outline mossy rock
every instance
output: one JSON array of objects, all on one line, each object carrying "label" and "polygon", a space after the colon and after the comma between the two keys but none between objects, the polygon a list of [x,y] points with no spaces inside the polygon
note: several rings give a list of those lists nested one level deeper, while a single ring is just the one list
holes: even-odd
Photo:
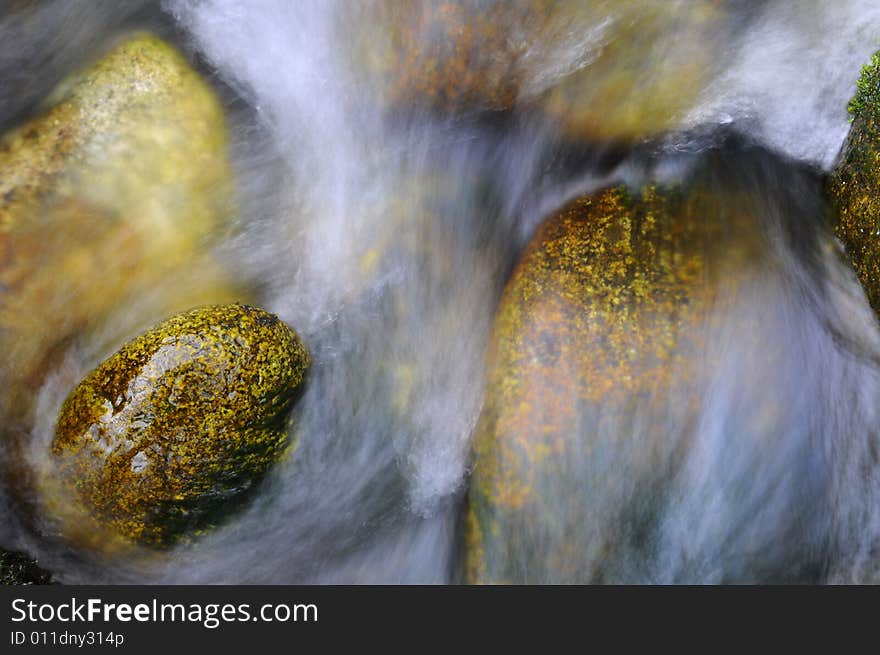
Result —
[{"label": "mossy rock", "polygon": [[52,575],[38,566],[37,562],[24,553],[0,548],[0,585],[15,585],[19,586],[30,585],[41,585],[52,584]]},{"label": "mossy rock", "polygon": [[852,117],[852,126],[838,162],[829,179],[828,191],[831,202],[836,210],[834,229],[851,260],[875,313],[880,313],[880,52],[864,67],[857,84],[857,92],[849,106]]},{"label": "mossy rock", "polygon": [[62,487],[49,497],[51,509],[63,515],[70,512],[69,503],[74,505],[72,516],[87,516],[91,520],[68,520],[63,532],[75,540],[88,539],[93,527],[107,528],[129,541],[150,545],[169,545],[184,535],[205,528],[258,480],[287,449],[287,416],[311,359],[296,334],[275,316],[257,308],[236,304],[199,308],[170,318],[130,342],[95,369],[74,389],[60,410],[52,450]]},{"label": "mossy rock", "polygon": [[[466,521],[466,579],[472,583],[563,583],[599,581],[603,561],[617,552],[623,526],[643,524],[640,519],[627,523],[626,512],[646,513],[645,499],[654,497],[652,486],[671,471],[684,443],[663,429],[672,424],[686,433],[703,390],[701,372],[706,326],[722,301],[717,289],[747,277],[750,262],[761,250],[755,218],[732,202],[724,222],[715,221],[707,209],[719,202],[694,190],[684,193],[646,188],[635,198],[622,188],[612,188],[576,199],[542,224],[508,282],[497,311],[489,354],[486,395],[475,435],[474,462]],[[666,417],[663,421],[637,423],[636,416]],[[682,402],[669,403],[670,388]]]},{"label": "mossy rock", "polygon": [[[688,3],[602,2],[548,2],[536,0],[524,3],[418,2],[401,7],[396,3],[384,3],[363,18],[362,43],[354,45],[354,69],[366,72],[366,79],[396,107],[430,108],[443,112],[507,111],[519,106],[550,117],[570,139],[594,141],[606,140],[631,141],[669,131],[681,120],[715,70],[718,39],[727,32],[725,4],[710,0]],[[576,61],[570,53],[585,47],[586,51]]]},{"label": "mossy rock", "polygon": [[160,317],[197,305],[247,299],[207,249],[211,241],[228,232],[234,208],[226,122],[222,107],[213,90],[175,49],[153,35],[138,33],[123,37],[99,59],[60,84],[39,114],[0,139],[0,346],[7,355],[0,368],[7,385],[0,406],[5,432],[11,431],[10,420],[25,417],[42,377],[72,340],[83,338],[89,330],[107,331],[107,325],[148,324]]},{"label": "mossy rock", "polygon": [[179,244],[181,233],[198,239],[230,211],[231,175],[227,150],[228,136],[223,110],[216,95],[180,53],[159,38],[144,32],[125,38],[91,66],[65,80],[47,100],[48,110],[5,136],[0,147],[0,168],[5,173],[0,180],[0,224],[6,232],[25,220],[33,207],[62,198],[76,197],[84,204],[114,209],[126,215],[133,225],[142,225],[159,245]]}]

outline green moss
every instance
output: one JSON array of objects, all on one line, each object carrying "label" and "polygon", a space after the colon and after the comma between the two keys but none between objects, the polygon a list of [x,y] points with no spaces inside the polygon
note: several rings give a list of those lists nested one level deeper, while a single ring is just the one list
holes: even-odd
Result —
[{"label": "green moss", "polygon": [[848,108],[852,120],[865,111],[876,113],[878,105],[878,96],[880,96],[880,52],[872,55],[871,60],[862,67],[860,76],[857,82],[857,94],[849,101]]},{"label": "green moss", "polygon": [[172,317],[129,343],[87,376],[68,397],[60,412],[52,451],[59,463],[62,479],[83,512],[127,539],[151,545],[171,544],[183,534],[197,532],[210,524],[218,511],[228,510],[284,452],[288,445],[285,419],[309,364],[309,355],[295,333],[275,316],[243,304],[203,307]]}]

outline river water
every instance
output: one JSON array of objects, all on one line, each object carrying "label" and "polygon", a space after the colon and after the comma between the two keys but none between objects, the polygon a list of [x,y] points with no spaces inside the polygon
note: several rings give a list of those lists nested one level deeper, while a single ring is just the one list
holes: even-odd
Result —
[{"label": "river water", "polygon": [[[656,2],[584,3],[592,9],[567,22],[571,3],[559,3],[558,28],[532,35],[512,21],[503,40],[525,43],[514,110],[478,112],[399,102],[394,89],[374,80],[368,64],[396,46],[385,28],[397,10],[394,3],[354,3],[332,0],[170,0],[154,3],[48,3],[39,21],[23,28],[7,16],[0,25],[0,72],[16,93],[1,92],[0,124],[9,125],[27,115],[47,88],[123,27],[146,25],[178,43],[214,82],[229,111],[238,188],[238,234],[221,245],[222,256],[239,275],[257,285],[260,304],[292,325],[310,346],[314,362],[306,391],[294,412],[297,453],[276,467],[246,509],[214,532],[167,553],[134,553],[123,559],[80,553],[42,539],[5,511],[2,544],[27,549],[64,582],[93,583],[447,583],[461,580],[461,517],[467,489],[471,441],[483,398],[485,355],[497,301],[516,259],[545,215],[572,197],[619,181],[637,187],[646,182],[674,183],[705,171],[716,190],[736,189],[738,201],[757,214],[766,250],[759,280],[739,286],[726,314],[706,328],[713,364],[702,372],[698,413],[680,471],[662,503],[650,553],[623,549],[610,572],[587,571],[584,577],[627,582],[876,581],[880,519],[879,417],[880,331],[860,287],[827,226],[822,186],[850,128],[846,108],[861,66],[880,45],[880,5],[869,0],[716,2],[723,14],[700,44],[686,20],[656,21],[625,45],[619,57],[645,88],[680,60],[682,42],[712,60],[661,136],[633,141],[567,138],[545,117],[520,109],[552,84],[599,63],[615,32],[655,9]],[[50,439],[54,409],[67,391],[50,375],[40,397],[32,438],[39,447]],[[497,40],[476,40],[468,61],[494,61]],[[614,109],[623,113],[647,101],[635,85]],[[613,60],[595,73],[597,87],[619,73]],[[464,2],[466,16],[490,12],[492,2]],[[723,220],[734,208],[719,202],[708,220]],[[667,405],[684,404],[680,389],[670,388]],[[663,420],[640,408],[646,422]],[[663,3],[687,13],[687,3]]]}]

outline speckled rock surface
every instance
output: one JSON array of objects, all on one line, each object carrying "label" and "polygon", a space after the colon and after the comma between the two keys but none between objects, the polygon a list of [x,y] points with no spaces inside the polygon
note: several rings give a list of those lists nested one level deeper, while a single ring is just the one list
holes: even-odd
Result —
[{"label": "speckled rock surface", "polygon": [[[62,481],[71,489],[73,501],[100,525],[108,527],[126,539],[152,545],[171,543],[183,534],[204,528],[215,514],[253,484],[282,455],[287,445],[286,417],[311,359],[296,334],[275,316],[249,306],[235,304],[200,308],[172,317],[124,346],[83,380],[69,396],[60,411],[52,451],[58,463]],[[83,525],[75,525],[72,530],[79,533]]]},{"label": "speckled rock surface", "polygon": [[[225,119],[218,99],[180,54],[155,36],[140,34],[129,37],[80,74],[64,82],[47,102],[49,109],[0,140],[0,324],[4,335],[67,333],[116,306],[124,295],[153,286],[160,278],[198,253],[201,242],[215,231],[220,233],[232,209],[230,170]],[[38,340],[29,338],[15,350],[45,347]],[[224,285],[215,281],[208,266],[205,287]],[[28,309],[40,305],[39,316]],[[32,355],[21,352],[23,361]]]},{"label": "speckled rock surface", "polygon": [[247,295],[230,280],[207,246],[227,230],[234,211],[226,120],[216,94],[175,49],[153,35],[138,33],[123,37],[99,59],[62,83],[46,101],[44,111],[0,139],[0,348],[5,354],[0,373],[7,385],[0,400],[1,436],[27,434],[26,416],[45,374],[56,366],[63,352],[78,338],[90,343],[89,331],[97,331],[112,344],[142,325],[197,305],[247,300]]},{"label": "speckled rock surface", "polygon": [[838,163],[829,179],[828,188],[830,198],[838,213],[834,228],[852,262],[875,312],[880,313],[880,54],[875,54],[870,63],[863,68],[856,95],[850,103],[850,111],[853,117],[852,127]]},{"label": "speckled rock surface", "polygon": [[[636,198],[620,187],[578,198],[546,220],[523,255],[504,292],[496,315],[488,364],[486,395],[475,438],[474,468],[466,520],[467,580],[473,583],[553,583],[594,582],[604,556],[615,549],[614,539],[624,518],[606,515],[607,508],[624,508],[651,496],[633,493],[637,483],[663,475],[680,445],[663,427],[671,424],[686,432],[700,394],[699,372],[705,324],[711,317],[719,281],[741,274],[757,246],[752,242],[720,238],[738,224],[752,221],[731,211],[723,227],[707,218],[699,198],[647,188]],[[668,390],[673,388],[682,402],[670,405]],[[637,424],[639,416],[654,417],[644,425]],[[639,443],[627,441],[629,435],[638,435]]]},{"label": "speckled rock surface", "polygon": [[[132,205],[145,209],[130,219],[144,222],[156,239],[175,237],[181,227],[199,235],[228,209],[229,198],[216,191],[230,191],[229,160],[223,156],[228,140],[223,112],[216,95],[175,49],[153,35],[138,33],[125,38],[94,64],[63,82],[46,101],[47,109],[39,116],[5,136],[0,147],[0,168],[5,172],[0,182],[0,225],[7,229],[23,220],[22,210],[55,197],[78,196],[84,203],[117,207]],[[181,202],[187,202],[189,219],[183,227],[171,211]],[[158,188],[165,189],[164,197],[153,197]],[[189,195],[183,200],[177,196],[184,192]]]}]

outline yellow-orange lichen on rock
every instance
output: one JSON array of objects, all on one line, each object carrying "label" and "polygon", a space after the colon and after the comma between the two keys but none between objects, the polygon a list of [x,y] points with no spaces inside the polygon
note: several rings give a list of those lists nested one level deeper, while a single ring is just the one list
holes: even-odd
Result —
[{"label": "yellow-orange lichen on rock", "polygon": [[[737,204],[721,224],[711,212],[712,200],[696,190],[686,195],[647,188],[635,199],[620,187],[576,199],[545,221],[523,255],[504,292],[497,312],[489,358],[486,396],[475,439],[474,467],[466,525],[467,575],[469,582],[568,582],[596,580],[597,565],[614,546],[603,529],[616,520],[608,508],[625,509],[637,482],[662,476],[684,443],[662,429],[673,424],[685,436],[699,398],[705,329],[718,308],[719,286],[748,276],[748,263],[759,251],[755,218]],[[640,425],[645,415],[670,420]],[[620,494],[615,502],[592,502],[610,494]],[[671,388],[681,403],[669,401]]]},{"label": "yellow-orange lichen on rock", "polygon": [[96,329],[112,341],[114,324],[122,331],[194,305],[246,299],[205,246],[229,229],[234,207],[226,121],[222,106],[212,89],[174,48],[152,34],[134,33],[119,39],[98,59],[62,82],[35,116],[0,139],[0,344],[5,356],[0,368],[7,386],[0,404],[4,435],[28,430],[24,422],[41,380],[70,342]]},{"label": "yellow-orange lichen on rock", "polygon": [[48,507],[61,515],[64,533],[74,541],[89,541],[106,530],[127,540],[150,545],[165,545],[206,526],[213,516],[243,494],[282,454],[287,446],[286,416],[311,360],[298,336],[274,315],[253,307],[235,304],[199,308],[172,317],[131,341],[95,369],[70,393],[59,413],[52,453],[58,475],[43,486]]}]

